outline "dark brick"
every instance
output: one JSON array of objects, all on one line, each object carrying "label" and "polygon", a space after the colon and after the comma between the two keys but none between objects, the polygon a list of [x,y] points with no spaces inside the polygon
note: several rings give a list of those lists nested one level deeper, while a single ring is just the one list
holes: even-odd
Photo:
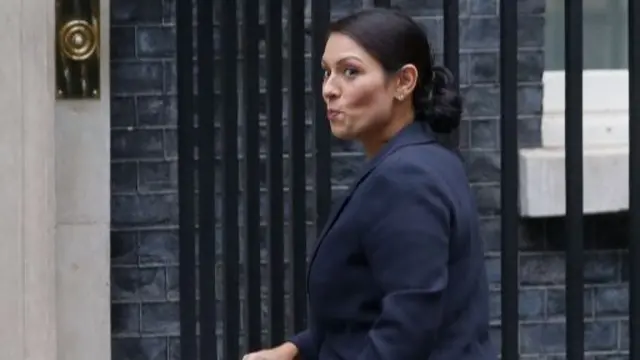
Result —
[{"label": "dark brick", "polygon": [[163,70],[162,63],[158,62],[113,62],[111,68],[111,80],[112,92],[115,94],[158,94],[162,92],[163,86]]},{"label": "dark brick", "polygon": [[518,136],[519,144],[521,148],[529,148],[536,147],[540,146],[542,142],[541,137],[541,121],[540,117],[524,117],[518,119],[518,128],[519,126]]},{"label": "dark brick", "polygon": [[166,280],[165,269],[160,267],[154,267],[152,268],[135,269],[123,268],[118,268],[112,269],[111,278],[111,293],[112,299],[122,301],[129,301],[162,300],[166,299],[165,291],[166,287]]},{"label": "dark brick", "polygon": [[[442,8],[443,0],[392,0],[391,5],[396,7],[400,9],[404,12],[412,16],[431,16],[442,15]],[[462,0],[461,3],[468,1],[469,0]]]},{"label": "dark brick", "polygon": [[620,345],[620,349],[623,350],[628,350],[630,341],[629,336],[630,336],[629,331],[630,331],[629,326],[629,322],[627,321],[622,321],[619,323]]},{"label": "dark brick", "polygon": [[481,237],[484,243],[485,251],[490,252],[495,252],[500,251],[501,247],[501,225],[499,217],[487,217],[480,219],[480,231]]},{"label": "dark brick", "polygon": [[479,184],[473,187],[473,188],[478,206],[478,210],[481,216],[487,216],[498,215],[500,210],[500,189],[498,185],[481,185]]},{"label": "dark brick", "polygon": [[538,0],[518,0],[517,3],[519,13],[532,15],[535,14],[544,14],[545,10],[545,2]]},{"label": "dark brick", "polygon": [[469,154],[469,165],[468,163],[469,180],[474,183],[479,182],[496,182],[500,180],[500,153],[496,151],[471,151]]},{"label": "dark brick", "polygon": [[178,213],[177,204],[177,196],[174,194],[149,194],[136,196],[132,195],[116,195],[112,196],[112,225],[115,227],[126,227],[143,226],[166,225],[177,224],[177,217]]},{"label": "dark brick", "polygon": [[111,4],[111,20],[112,24],[135,24],[154,23],[162,21],[162,0],[139,0],[135,1],[123,0],[113,0]]},{"label": "dark brick", "polygon": [[138,173],[137,164],[134,162],[127,162],[123,163],[111,163],[111,191],[114,193],[120,193],[135,192],[137,189],[137,183]]},{"label": "dark brick", "polygon": [[596,316],[624,316],[628,315],[629,297],[628,284],[621,284],[619,285],[598,287],[594,288],[595,304],[595,308]]},{"label": "dark brick", "polygon": [[[544,303],[545,295],[544,290],[534,289],[529,289],[525,290],[521,290],[519,296],[519,318],[522,320],[539,320],[544,317],[545,309]],[[501,319],[501,291],[492,291],[491,294],[490,299],[491,319],[496,321]]]},{"label": "dark brick", "polygon": [[169,340],[169,360],[180,360],[180,339],[175,337],[170,337]]},{"label": "dark brick", "polygon": [[470,145],[472,149],[479,150],[495,150],[499,149],[499,123],[497,119],[476,119],[470,121]]},{"label": "dark brick", "polygon": [[518,42],[518,46],[521,47],[540,48],[544,46],[544,16],[530,15],[532,16],[519,16]]},{"label": "dark brick", "polygon": [[[471,65],[470,54],[460,54],[459,59],[459,79],[460,85],[465,86],[463,85],[468,85],[472,82],[471,77]],[[438,60],[436,63],[443,63]]]},{"label": "dark brick", "polygon": [[459,134],[459,146],[462,151],[469,149],[470,145],[470,121],[465,119],[462,119],[458,130]]},{"label": "dark brick", "polygon": [[552,285],[564,283],[564,260],[559,256],[535,254],[537,255],[522,256],[520,260],[520,280],[523,285]]},{"label": "dark brick", "polygon": [[[564,317],[566,314],[566,290],[563,288],[552,288],[547,290],[547,315],[549,318]],[[593,291],[590,289],[584,289],[583,304],[585,317],[589,318],[593,317]]]},{"label": "dark brick", "polygon": [[177,100],[175,96],[139,96],[137,99],[137,108],[138,122],[140,126],[149,127],[175,127],[177,124]]},{"label": "dark brick", "polygon": [[177,190],[177,161],[143,161],[139,163],[139,190],[142,192],[149,192],[171,190]]},{"label": "dark brick", "polygon": [[[175,61],[164,61],[162,67],[162,72],[163,72],[162,76],[164,84],[164,94],[171,95],[177,95],[177,77],[176,66]],[[194,72],[194,78],[196,76]]]},{"label": "dark brick", "polygon": [[164,158],[165,145],[163,132],[159,130],[113,130],[111,138],[112,159],[160,159]]},{"label": "dark brick", "polygon": [[496,257],[487,257],[485,260],[485,267],[486,265],[488,279],[490,284],[495,287],[501,283],[501,269],[500,258]]},{"label": "dark brick", "polygon": [[605,351],[616,350],[618,343],[618,325],[616,321],[599,320],[597,321],[585,323],[585,351]]},{"label": "dark brick", "polygon": [[141,331],[144,334],[175,335],[179,333],[179,304],[176,302],[168,302],[164,303],[152,303],[142,304],[141,313],[141,318],[142,322]]},{"label": "dark brick", "polygon": [[111,264],[115,267],[119,265],[136,265],[138,262],[138,236],[136,231],[111,231]]},{"label": "dark brick", "polygon": [[177,157],[178,146],[177,141],[177,130],[167,129],[163,131],[164,147],[164,154],[165,158],[172,159],[178,158]]},{"label": "dark brick", "polygon": [[112,360],[163,360],[167,359],[168,347],[166,338],[142,338],[139,337],[135,338],[117,338],[113,340],[112,347]]},{"label": "dark brick", "polygon": [[125,128],[134,126],[136,123],[136,110],[135,99],[132,97],[111,97],[111,128]]},{"label": "dark brick", "polygon": [[141,265],[177,265],[179,249],[178,234],[173,231],[142,231],[140,234],[139,260]]},{"label": "dark brick", "polygon": [[179,271],[178,267],[167,267],[167,295],[168,299],[173,300],[179,300]]},{"label": "dark brick", "polygon": [[[518,80],[522,82],[531,82],[540,83],[542,79],[542,72],[539,70],[544,67],[544,53],[541,51],[520,51],[518,54]],[[541,88],[536,89],[541,92]],[[541,94],[535,97],[539,98]]]},{"label": "dark brick", "polygon": [[521,353],[526,354],[541,354],[559,352],[563,352],[565,348],[565,325],[562,323],[543,323],[541,324],[527,324],[521,326],[521,343],[520,345]]},{"label": "dark brick", "polygon": [[137,56],[141,58],[163,58],[172,57],[175,55],[176,45],[176,35],[174,27],[164,26],[141,26],[137,28],[136,37],[136,44]]},{"label": "dark brick", "polygon": [[491,52],[489,53],[474,53],[470,54],[470,82],[477,84],[478,83],[494,83],[498,81],[499,77],[499,60],[497,52]]},{"label": "dark brick", "polygon": [[113,335],[134,335],[140,332],[140,304],[120,304],[114,303],[111,307],[111,327]]},{"label": "dark brick", "polygon": [[135,57],[135,36],[136,32],[134,27],[130,26],[115,27],[111,27],[110,37],[111,37],[110,47],[111,59],[129,59]]},{"label": "dark brick", "polygon": [[175,18],[176,0],[162,0],[162,22],[165,24],[175,24]]},{"label": "dark brick", "polygon": [[537,115],[541,114],[542,110],[542,90],[540,84],[535,86],[520,86],[518,89],[518,106],[519,114],[526,115],[531,115],[533,114]]},{"label": "dark brick", "polygon": [[470,13],[473,15],[498,15],[498,0],[469,0],[470,8]]},{"label": "dark brick", "polygon": [[497,17],[491,17],[487,18],[483,17],[473,17],[460,20],[461,36],[461,47],[467,49],[476,49],[480,50],[493,49],[497,49],[499,46],[499,21]]},{"label": "dark brick", "polygon": [[362,0],[331,0],[330,3],[331,3],[332,15],[339,16],[347,14],[353,12],[358,9],[362,7]]},{"label": "dark brick", "polygon": [[462,89],[461,94],[464,100],[463,107],[464,115],[470,117],[483,117],[487,116],[496,117],[500,115],[500,98],[499,87],[494,85],[472,85],[472,86]]}]

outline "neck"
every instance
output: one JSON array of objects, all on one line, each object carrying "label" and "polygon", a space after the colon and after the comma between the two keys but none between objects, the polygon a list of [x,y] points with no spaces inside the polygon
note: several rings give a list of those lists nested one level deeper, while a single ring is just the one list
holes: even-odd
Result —
[{"label": "neck", "polygon": [[415,115],[413,110],[394,115],[391,120],[387,121],[385,126],[383,128],[367,137],[360,140],[364,148],[367,158],[371,158],[375,156],[387,142],[391,139],[404,128],[412,122],[413,122]]}]

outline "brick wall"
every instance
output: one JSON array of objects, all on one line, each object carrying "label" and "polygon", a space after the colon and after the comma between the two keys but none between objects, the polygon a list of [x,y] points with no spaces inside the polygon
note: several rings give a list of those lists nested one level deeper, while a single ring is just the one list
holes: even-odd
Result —
[{"label": "brick wall", "polygon": [[[112,0],[112,239],[112,300],[113,360],[178,359],[178,275],[176,132],[174,0]],[[487,264],[492,285],[492,318],[497,325],[500,317],[499,281],[500,222],[499,215],[499,21],[497,15],[497,0],[461,0],[461,79],[465,105],[465,118],[461,131],[461,144],[482,214],[482,232],[487,245]],[[521,239],[521,352],[536,359],[540,354],[558,354],[564,351],[564,262],[562,254],[563,226],[560,220],[523,223]],[[625,240],[626,219],[621,215],[588,219],[588,261],[585,270],[588,286],[585,292],[586,346],[590,353],[602,355],[598,359],[620,359],[621,350],[628,349],[626,314],[627,294],[624,255],[619,249]],[[523,146],[537,146],[540,142],[541,82],[543,55],[544,0],[519,0],[521,10],[519,35],[520,83],[518,94],[520,139]],[[441,2],[436,0],[396,0],[397,4],[416,17],[426,28],[437,49],[442,50],[442,33]],[[332,177],[335,185],[345,184],[362,158],[356,147],[336,143]],[[361,6],[361,0],[332,0],[336,12],[347,12]],[[499,330],[496,326],[494,336],[499,347]]]}]

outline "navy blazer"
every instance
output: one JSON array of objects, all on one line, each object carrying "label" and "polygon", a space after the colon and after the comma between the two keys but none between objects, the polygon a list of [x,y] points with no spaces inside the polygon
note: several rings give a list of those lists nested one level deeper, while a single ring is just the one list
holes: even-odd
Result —
[{"label": "navy blazer", "polygon": [[304,360],[479,360],[498,358],[489,340],[488,284],[484,262],[483,248],[479,234],[477,212],[462,162],[456,154],[438,144],[429,128],[420,122],[414,122],[403,129],[373,158],[369,160],[343,200],[335,203],[313,251],[308,272],[309,328],[291,339],[300,351],[300,358]]}]

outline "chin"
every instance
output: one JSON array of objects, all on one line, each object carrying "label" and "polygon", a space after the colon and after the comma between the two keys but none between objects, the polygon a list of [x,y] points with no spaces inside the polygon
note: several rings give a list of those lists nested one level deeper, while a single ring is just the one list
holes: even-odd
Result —
[{"label": "chin", "polygon": [[353,133],[343,126],[332,124],[330,124],[331,131],[334,137],[335,137],[341,140],[352,140],[355,138]]}]

